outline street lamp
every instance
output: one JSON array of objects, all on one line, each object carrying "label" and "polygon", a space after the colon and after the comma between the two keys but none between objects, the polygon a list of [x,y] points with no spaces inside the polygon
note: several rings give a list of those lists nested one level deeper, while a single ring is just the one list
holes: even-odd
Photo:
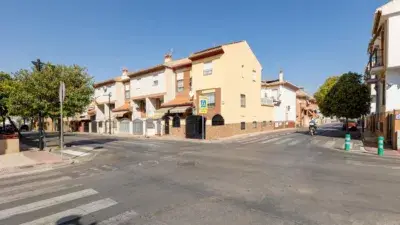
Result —
[{"label": "street lamp", "polygon": [[[109,116],[109,133],[111,136],[111,110],[110,106],[111,102],[111,97],[112,95],[110,91],[108,94],[104,94],[103,96],[108,96],[108,100]],[[105,89],[104,89],[105,91],[107,90]]]},{"label": "street lamp", "polygon": [[[39,116],[39,149],[42,150],[44,149],[44,145],[43,140],[44,140],[43,127],[43,120],[42,115],[43,113],[41,109],[38,116]],[[31,61],[32,63],[35,67],[38,72],[41,72],[44,64],[40,59],[35,60],[37,61]],[[41,103],[42,101],[41,96],[39,96],[40,100]]]}]

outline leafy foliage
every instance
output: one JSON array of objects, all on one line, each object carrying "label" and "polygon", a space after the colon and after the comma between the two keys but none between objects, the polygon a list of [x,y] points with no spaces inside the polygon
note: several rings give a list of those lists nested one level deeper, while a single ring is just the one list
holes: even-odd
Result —
[{"label": "leafy foliage", "polygon": [[325,105],[324,102],[325,96],[329,93],[331,89],[336,83],[339,79],[339,76],[332,76],[327,78],[323,85],[319,87],[318,91],[314,94],[314,96],[318,104],[318,106],[320,110],[323,115],[328,116],[330,113],[330,109],[329,105]]},{"label": "leafy foliage", "polygon": [[323,113],[327,116],[333,116],[349,118],[359,118],[360,116],[368,114],[370,109],[370,103],[371,99],[367,85],[362,83],[362,75],[353,72],[349,72],[342,75],[329,91],[323,99],[322,105],[323,105],[324,111]]},{"label": "leafy foliage", "polygon": [[40,72],[33,68],[33,71],[25,70],[21,70],[15,73],[12,84],[9,88],[9,98],[7,102],[7,106],[11,115],[26,117],[32,117],[38,115],[39,111],[42,111],[44,116],[55,118],[59,116],[59,86],[61,81],[65,82],[66,90],[66,95],[63,107],[63,114],[66,116],[73,116],[77,113],[81,113],[91,101],[93,93],[93,78],[87,74],[86,69],[75,65],[71,66],[59,65],[54,65],[47,62]]},{"label": "leafy foliage", "polygon": [[9,74],[0,71],[0,114],[1,120],[5,120],[4,119],[8,112],[7,106],[6,106],[8,98],[9,95],[7,90],[7,86],[11,80],[11,76]]}]

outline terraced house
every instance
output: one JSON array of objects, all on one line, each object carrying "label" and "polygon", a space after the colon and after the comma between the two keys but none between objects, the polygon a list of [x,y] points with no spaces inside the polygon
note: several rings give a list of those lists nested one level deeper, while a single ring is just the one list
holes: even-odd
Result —
[{"label": "terraced house", "polygon": [[[188,57],[176,60],[172,59],[172,54],[166,54],[162,63],[148,68],[130,72],[124,70],[121,76],[95,84],[95,110],[91,110],[92,116],[87,125],[91,132],[110,133],[109,128],[111,124],[111,133],[124,133],[138,135],[170,135],[191,138],[202,138],[211,139],[230,136],[235,134],[248,133],[270,129],[274,129],[273,122],[273,105],[263,104],[260,96],[262,67],[246,41],[241,41],[213,47],[193,53]],[[206,114],[200,116],[199,109],[199,99],[202,95],[208,99],[208,110]]]},{"label": "terraced house", "polygon": [[369,60],[365,72],[366,82],[370,84],[371,96],[372,100],[371,107],[371,116],[368,118],[367,125],[369,129],[377,134],[385,137],[386,142],[391,144],[395,149],[400,148],[396,142],[397,138],[397,130],[400,130],[400,120],[395,118],[400,118],[400,28],[400,0],[392,0],[377,9],[374,15],[372,27],[372,37],[368,47]]}]

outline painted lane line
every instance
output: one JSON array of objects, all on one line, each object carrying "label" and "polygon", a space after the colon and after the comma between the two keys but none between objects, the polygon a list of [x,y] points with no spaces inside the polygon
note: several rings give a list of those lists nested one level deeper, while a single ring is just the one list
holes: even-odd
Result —
[{"label": "painted lane line", "polygon": [[90,155],[92,153],[87,153],[78,151],[70,150],[62,150],[61,152],[69,155],[78,156],[78,157]]},{"label": "painted lane line", "polygon": [[287,144],[290,146],[293,146],[298,144],[306,140],[307,139],[298,139],[293,141]]},{"label": "painted lane line", "polygon": [[335,141],[330,141],[326,142],[323,146],[323,147],[328,148],[330,148],[334,146],[335,145]]},{"label": "painted lane line", "polygon": [[274,138],[267,140],[260,143],[266,144],[265,143],[276,141],[282,139],[280,138]]},{"label": "painted lane line", "polygon": [[294,138],[288,138],[281,140],[277,142],[274,143],[278,145],[279,144],[283,144],[292,140]]},{"label": "painted lane line", "polygon": [[39,181],[26,184],[18,186],[11,187],[5,188],[1,188],[0,190],[0,194],[7,193],[7,195],[11,194],[7,192],[25,190],[23,191],[32,190],[37,187],[55,183],[68,180],[71,180],[71,177],[67,176],[63,176],[63,177],[52,179],[44,181]]},{"label": "painted lane line", "polygon": [[[108,198],[97,201],[88,204],[82,205],[75,208],[64,211],[57,213],[29,222],[20,225],[43,225],[56,224],[58,221],[58,224],[63,224],[67,222],[75,219],[79,216],[84,216],[109,207],[113,206],[117,204],[117,202],[109,198]],[[65,218],[65,220],[61,221],[60,222],[60,218]],[[74,219],[71,215],[77,215]]]},{"label": "painted lane line", "polygon": [[48,171],[53,170],[52,168],[44,168],[42,169],[27,171],[16,173],[5,174],[0,176],[0,179],[4,179],[13,177],[17,177],[29,175],[33,174],[40,173]]},{"label": "painted lane line", "polygon": [[71,201],[85,197],[97,194],[98,192],[92,189],[86,189],[81,191],[80,191],[48,199],[35,202],[3,210],[0,211],[0,220],[1,220],[17,215],[34,211],[52,206],[63,203]]},{"label": "painted lane line", "polygon": [[27,192],[17,193],[13,195],[9,195],[4,197],[0,197],[0,204],[2,204],[20,200],[32,197],[39,196],[44,194],[48,194],[57,192],[73,188],[83,186],[79,184],[76,185],[64,185],[52,186],[39,189],[33,190]]},{"label": "painted lane line", "polygon": [[131,211],[127,211],[123,213],[116,216],[110,218],[106,220],[102,221],[96,225],[116,225],[126,223],[138,215],[138,213],[132,210]]},{"label": "painted lane line", "polygon": [[19,178],[12,179],[12,180],[3,181],[1,182],[0,180],[0,185],[14,185],[14,184],[26,181],[29,181],[37,179],[46,178],[62,174],[59,172],[51,172],[53,173],[43,174],[27,176]]}]

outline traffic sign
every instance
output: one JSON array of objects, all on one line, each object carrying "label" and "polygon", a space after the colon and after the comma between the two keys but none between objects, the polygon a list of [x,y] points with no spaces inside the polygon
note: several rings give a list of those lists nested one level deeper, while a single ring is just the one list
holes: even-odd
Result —
[{"label": "traffic sign", "polygon": [[208,111],[208,98],[205,96],[200,96],[199,100],[200,104],[199,109],[199,114],[206,114]]},{"label": "traffic sign", "polygon": [[62,102],[65,100],[65,84],[64,82],[60,82],[59,93],[59,101]]}]

